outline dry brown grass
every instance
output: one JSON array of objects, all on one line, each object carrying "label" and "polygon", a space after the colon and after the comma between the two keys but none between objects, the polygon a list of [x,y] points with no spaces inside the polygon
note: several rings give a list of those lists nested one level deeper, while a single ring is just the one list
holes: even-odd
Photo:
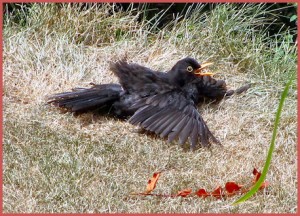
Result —
[{"label": "dry brown grass", "polygon": [[76,118],[69,114],[61,114],[55,109],[45,105],[45,95],[68,90],[74,87],[87,86],[89,82],[100,83],[116,82],[116,78],[108,70],[108,61],[127,55],[130,60],[156,69],[167,70],[179,59],[191,55],[201,61],[210,58],[203,53],[194,55],[167,41],[158,40],[147,47],[137,39],[116,42],[103,46],[86,46],[75,44],[57,35],[46,36],[42,41],[39,36],[21,31],[13,36],[5,37],[4,50],[4,129],[3,200],[4,212],[57,212],[146,213],[165,213],[169,212],[194,213],[295,213],[297,209],[297,197],[296,92],[292,92],[286,100],[271,166],[267,176],[270,186],[267,190],[261,191],[245,203],[234,206],[229,205],[238,197],[229,198],[224,200],[191,198],[165,198],[130,196],[132,192],[144,191],[148,179],[155,171],[166,169],[158,183],[156,193],[174,193],[184,188],[204,188],[211,190],[219,184],[223,186],[228,181],[235,181],[241,184],[247,184],[251,180],[253,167],[262,169],[270,142],[274,118],[280,94],[278,83],[261,80],[256,76],[239,72],[236,66],[228,62],[216,63],[215,68],[233,89],[251,80],[253,87],[243,94],[226,100],[217,105],[204,105],[199,109],[211,130],[221,141],[224,147],[214,146],[210,149],[200,149],[194,152],[185,151],[175,143],[168,144],[165,140],[144,134],[136,133],[136,128],[128,123],[114,119],[87,114]]}]

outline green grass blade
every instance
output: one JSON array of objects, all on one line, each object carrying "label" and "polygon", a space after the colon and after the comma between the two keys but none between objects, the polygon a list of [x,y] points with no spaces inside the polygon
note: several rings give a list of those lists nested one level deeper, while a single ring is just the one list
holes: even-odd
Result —
[{"label": "green grass blade", "polygon": [[261,185],[264,181],[266,177],[271,162],[272,156],[273,150],[274,152],[276,138],[278,126],[279,124],[281,113],[285,99],[287,96],[289,88],[291,84],[295,77],[295,74],[293,74],[289,81],[286,85],[284,90],[282,93],[278,108],[276,115],[275,121],[272,138],[270,146],[265,164],[261,175],[259,179],[250,191],[233,203],[233,205],[246,201],[248,199],[258,191]]}]

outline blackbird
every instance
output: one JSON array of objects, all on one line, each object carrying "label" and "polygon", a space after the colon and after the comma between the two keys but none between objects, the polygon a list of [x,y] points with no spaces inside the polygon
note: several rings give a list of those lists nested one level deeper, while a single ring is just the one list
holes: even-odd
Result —
[{"label": "blackbird", "polygon": [[211,141],[220,145],[220,143],[211,132],[198,111],[196,107],[203,99],[221,100],[225,96],[234,94],[233,90],[228,91],[224,80],[217,80],[212,77],[210,73],[203,73],[202,71],[208,64],[204,64],[200,65],[195,59],[188,57],[177,62],[169,71],[165,72],[155,71],[143,66],[133,63],[129,63],[124,59],[110,63],[110,70],[119,78],[119,84],[92,84],[92,88],[74,88],[72,91],[60,93],[49,96],[47,103],[77,114],[97,110],[103,113],[112,115],[122,119],[130,117],[129,122],[134,125],[139,125],[147,131],[151,131],[162,137],[168,137],[169,143],[178,137],[180,145],[184,143],[189,139],[191,149],[195,149],[198,143],[202,146],[210,146]]}]

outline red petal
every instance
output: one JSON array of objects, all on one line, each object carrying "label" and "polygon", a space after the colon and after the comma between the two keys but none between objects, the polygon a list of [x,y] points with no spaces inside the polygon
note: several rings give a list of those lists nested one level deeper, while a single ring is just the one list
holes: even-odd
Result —
[{"label": "red petal", "polygon": [[[258,172],[256,168],[254,168],[253,173],[255,176],[253,180],[254,183],[256,183],[259,179],[261,175],[261,172]],[[259,189],[261,189],[265,188],[269,186],[269,182],[267,181],[266,181],[262,183]]]},{"label": "red petal", "polygon": [[191,189],[186,189],[179,191],[176,196],[178,196],[185,197],[189,195],[192,191]]},{"label": "red petal", "polygon": [[226,191],[230,194],[241,189],[242,187],[242,185],[239,185],[234,182],[227,182],[225,186]]},{"label": "red petal", "polygon": [[223,189],[221,188],[223,187],[219,186],[211,193],[211,196],[213,196],[217,198],[221,198]]},{"label": "red petal", "polygon": [[199,189],[196,193],[197,196],[205,198],[208,196],[210,196],[210,194],[205,191],[207,190],[203,189]]},{"label": "red petal", "polygon": [[258,169],[254,168],[253,172],[253,176],[254,174],[255,176],[253,180],[254,183],[256,183],[260,177],[261,175],[261,173],[256,170]]},{"label": "red petal", "polygon": [[256,175],[258,172],[256,168],[254,168],[253,173],[253,175]]}]

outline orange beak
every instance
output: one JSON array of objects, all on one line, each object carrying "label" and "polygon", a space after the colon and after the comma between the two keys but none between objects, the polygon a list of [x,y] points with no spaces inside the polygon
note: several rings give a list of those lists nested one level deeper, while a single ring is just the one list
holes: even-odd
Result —
[{"label": "orange beak", "polygon": [[194,74],[197,76],[210,76],[214,75],[213,73],[209,72],[202,72],[202,70],[209,66],[213,64],[214,63],[208,62],[207,63],[203,63],[200,68],[197,69]]}]

